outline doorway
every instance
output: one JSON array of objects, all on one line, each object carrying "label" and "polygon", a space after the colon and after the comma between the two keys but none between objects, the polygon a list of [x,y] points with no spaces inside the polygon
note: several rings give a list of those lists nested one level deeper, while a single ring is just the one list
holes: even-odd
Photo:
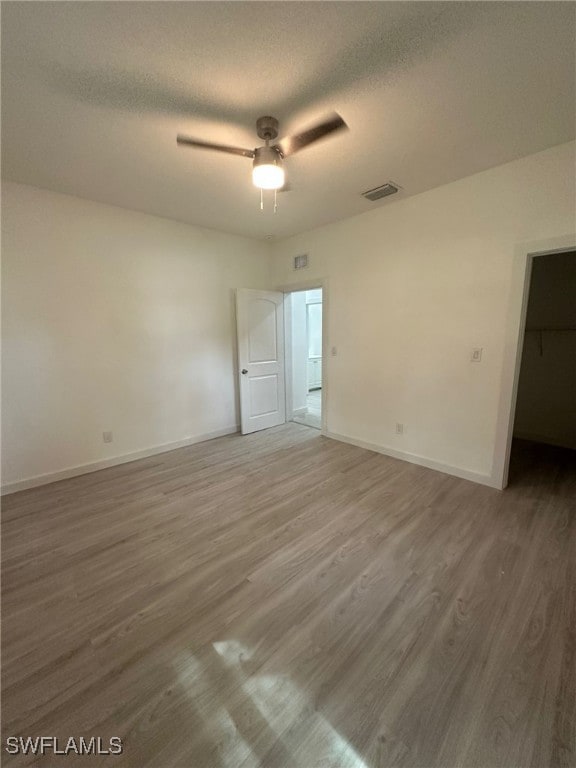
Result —
[{"label": "doorway", "polygon": [[552,461],[557,464],[573,462],[576,441],[576,250],[534,256],[532,260],[527,307],[514,420],[510,476],[511,483],[519,479],[524,467]]},{"label": "doorway", "polygon": [[287,312],[286,334],[287,364],[287,416],[289,420],[317,429],[322,429],[323,371],[323,288],[314,289],[295,291],[286,294]]}]

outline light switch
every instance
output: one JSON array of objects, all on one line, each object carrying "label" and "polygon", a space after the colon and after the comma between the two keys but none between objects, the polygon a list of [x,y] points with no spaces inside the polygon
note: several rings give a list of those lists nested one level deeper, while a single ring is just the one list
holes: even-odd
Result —
[{"label": "light switch", "polygon": [[337,348],[336,346],[332,346],[331,349],[331,356],[337,356]]}]

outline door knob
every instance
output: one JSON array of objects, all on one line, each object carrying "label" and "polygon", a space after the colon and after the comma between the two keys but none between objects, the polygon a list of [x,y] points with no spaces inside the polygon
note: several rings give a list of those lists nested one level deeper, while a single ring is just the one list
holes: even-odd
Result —
[{"label": "door knob", "polygon": [[246,369],[242,369],[241,373],[244,375],[246,375],[248,372],[248,370]]}]

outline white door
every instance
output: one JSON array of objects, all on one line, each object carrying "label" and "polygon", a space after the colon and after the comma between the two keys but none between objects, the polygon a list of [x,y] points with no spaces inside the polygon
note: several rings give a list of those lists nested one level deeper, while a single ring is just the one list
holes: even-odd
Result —
[{"label": "white door", "polygon": [[284,342],[284,326],[283,294],[278,292],[247,289],[238,289],[236,293],[241,427],[242,435],[281,424],[285,422]]}]

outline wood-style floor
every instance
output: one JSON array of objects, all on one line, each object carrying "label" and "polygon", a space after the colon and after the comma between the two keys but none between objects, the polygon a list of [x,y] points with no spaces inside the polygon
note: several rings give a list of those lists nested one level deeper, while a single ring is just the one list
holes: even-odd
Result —
[{"label": "wood-style floor", "polygon": [[293,424],[245,437],[233,436],[6,497],[3,502],[3,736],[122,737],[125,750],[121,756],[24,758],[3,754],[3,765],[225,768],[535,768],[576,766],[576,473],[569,452],[523,446],[512,470],[512,486],[503,493],[324,438],[308,427]]}]

